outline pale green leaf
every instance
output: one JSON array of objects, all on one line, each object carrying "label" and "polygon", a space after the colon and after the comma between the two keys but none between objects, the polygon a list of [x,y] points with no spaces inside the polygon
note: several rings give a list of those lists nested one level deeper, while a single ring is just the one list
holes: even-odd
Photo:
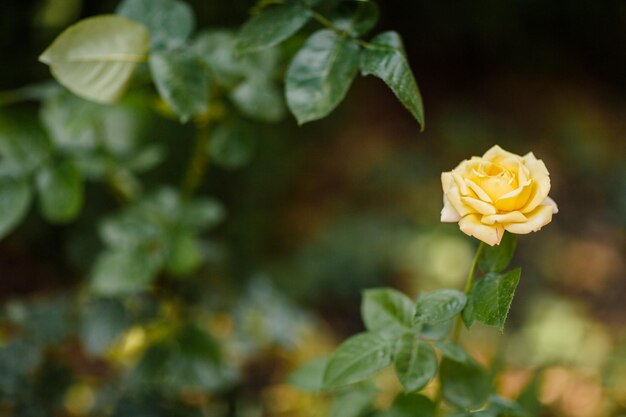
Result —
[{"label": "pale green leaf", "polygon": [[27,179],[23,178],[19,179],[4,179],[0,180],[0,240],[15,228],[27,213],[32,197],[31,187]]},{"label": "pale green leaf", "polygon": [[55,165],[45,166],[38,172],[36,180],[41,211],[45,218],[51,222],[60,223],[64,223],[72,220],[78,215],[82,207],[84,198],[83,183],[83,179],[82,174],[76,165],[70,161],[65,161]]},{"label": "pale green leaf", "polygon": [[361,315],[364,322],[365,326],[369,331],[388,334],[397,334],[406,332],[410,330],[412,326],[412,322],[415,306],[412,300],[403,294],[390,288],[364,290],[361,306]]},{"label": "pale green leaf", "polygon": [[473,363],[473,360],[469,354],[459,345],[451,341],[446,340],[443,340],[435,342],[435,347],[441,352],[443,356],[454,361],[468,364]]},{"label": "pale green leaf", "polygon": [[477,364],[473,363],[463,363],[444,358],[441,362],[440,369],[440,376],[442,393],[445,400],[453,405],[464,408],[477,408],[483,405],[487,400],[491,390],[491,382],[485,370]]},{"label": "pale green leaf", "polygon": [[355,383],[363,380],[392,363],[392,356],[393,346],[390,340],[380,335],[371,333],[361,333],[350,338],[340,345],[330,358],[325,371],[324,378],[324,387],[329,388],[338,387]]},{"label": "pale green leaf", "polygon": [[341,37],[331,30],[320,30],[312,35],[298,52],[288,67],[286,79],[286,94],[288,107],[295,116],[299,124],[323,118],[331,112],[341,101],[345,96],[358,70],[358,45],[351,40]]},{"label": "pale green leaf", "polygon": [[149,60],[150,68],[154,82],[160,95],[177,114],[182,122],[188,121],[191,117],[207,111],[209,100],[209,79],[205,66],[198,57],[194,54],[182,49],[176,49],[152,53]]},{"label": "pale green leaf", "polygon": [[316,358],[304,364],[292,372],[287,379],[288,383],[300,390],[307,392],[317,392],[321,390],[323,386],[323,376],[328,362],[328,358]]},{"label": "pale green leaf", "polygon": [[276,45],[287,39],[305,25],[310,18],[310,14],[308,10],[300,4],[295,2],[288,4],[273,6],[253,17],[244,24],[238,35],[236,49],[238,53],[245,53],[254,51]]},{"label": "pale green leaf", "polygon": [[366,416],[367,411],[371,409],[375,399],[376,399],[376,390],[366,386],[367,387],[347,391],[337,396],[333,402],[328,417],[357,417]]},{"label": "pale green leaf", "polygon": [[421,95],[403,49],[398,46],[402,44],[397,34],[387,32],[372,38],[371,45],[362,50],[360,60],[360,67],[363,75],[374,75],[385,82],[404,106],[409,110],[423,129],[424,125],[424,113]]},{"label": "pale green leaf", "polygon": [[503,237],[499,245],[491,246],[483,244],[483,248],[479,257],[478,264],[481,270],[486,273],[491,272],[500,272],[506,268],[510,262],[515,252],[517,240],[516,234],[505,232]]},{"label": "pale green leaf", "polygon": [[99,102],[114,102],[125,92],[134,71],[139,63],[145,61],[149,46],[149,37],[148,30],[140,24],[119,16],[103,15],[85,19],[66,29],[39,58],[41,62],[48,64],[54,77],[63,85],[76,94],[87,99]]},{"label": "pale green leaf", "polygon": [[466,295],[456,290],[448,289],[444,289],[420,295],[416,304],[415,321],[421,323],[433,324],[448,321],[461,312],[467,301]]},{"label": "pale green leaf", "polygon": [[197,236],[185,229],[179,229],[174,232],[170,238],[169,245],[169,251],[166,263],[166,269],[172,275],[178,277],[186,275],[191,273],[199,267],[202,261],[202,251],[201,244]]},{"label": "pale green leaf", "polygon": [[474,284],[470,294],[469,301],[472,307],[475,318],[483,323],[497,328],[502,332],[514,296],[515,290],[519,282],[521,273],[521,269],[518,268],[503,274],[489,273],[481,280]]},{"label": "pale green leaf", "polygon": [[242,114],[252,119],[264,122],[278,122],[284,117],[286,110],[284,101],[284,97],[280,89],[269,80],[261,78],[251,78],[242,82],[231,92],[230,97],[233,103]]},{"label": "pale green leaf", "polygon": [[192,10],[188,4],[182,1],[174,0],[125,0],[118,7],[116,11],[117,14],[145,25],[148,29],[150,33],[150,41],[153,49],[157,48],[177,46],[183,43],[193,31],[195,24],[195,19]]},{"label": "pale green leaf", "polygon": [[417,391],[424,387],[435,375],[437,371],[437,359],[435,354],[431,347],[424,341],[411,334],[403,334],[398,342],[398,347],[395,356],[394,363],[397,375],[406,392],[410,392]]},{"label": "pale green leaf", "polygon": [[91,279],[91,288],[93,292],[101,295],[114,296],[132,294],[147,288],[151,281],[155,278],[157,270],[156,265],[153,261],[144,254],[127,250],[119,250],[117,251],[108,251],[101,254],[98,258],[95,264]]}]

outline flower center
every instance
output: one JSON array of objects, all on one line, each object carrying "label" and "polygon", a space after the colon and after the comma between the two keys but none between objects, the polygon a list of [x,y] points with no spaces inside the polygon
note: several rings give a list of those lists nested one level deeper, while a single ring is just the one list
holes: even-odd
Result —
[{"label": "flower center", "polygon": [[518,187],[518,182],[517,175],[499,164],[489,162],[485,163],[482,163],[473,169],[474,179],[478,186],[486,192],[493,201],[495,201],[502,196],[514,190]]}]

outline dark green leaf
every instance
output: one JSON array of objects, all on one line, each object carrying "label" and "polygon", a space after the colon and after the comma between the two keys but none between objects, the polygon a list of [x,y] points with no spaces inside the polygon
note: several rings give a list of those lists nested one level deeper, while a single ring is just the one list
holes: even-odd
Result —
[{"label": "dark green leaf", "polygon": [[83,313],[80,334],[81,341],[87,352],[93,355],[100,355],[104,354],[107,348],[119,337],[129,324],[126,311],[123,305],[120,301],[111,299],[94,300],[87,304]]},{"label": "dark green leaf", "polygon": [[340,345],[330,358],[324,374],[324,387],[329,388],[338,387],[355,383],[363,380],[378,371],[390,365],[392,361],[392,356],[393,346],[389,339],[379,335],[371,333],[361,333],[350,338]]},{"label": "dark green leaf", "polygon": [[406,392],[418,391],[422,388],[434,377],[437,372],[437,359],[435,354],[430,345],[415,336],[411,334],[403,334],[399,340],[398,345],[398,349],[395,355],[394,363],[397,375]]},{"label": "dark green leaf", "polygon": [[478,263],[481,270],[486,273],[491,272],[501,272],[508,266],[515,252],[517,239],[515,234],[506,232],[503,237],[499,245],[492,246],[484,245],[479,258]]},{"label": "dark green leaf", "polygon": [[433,324],[447,321],[455,317],[462,310],[466,303],[467,298],[464,294],[458,291],[450,289],[443,289],[419,296],[416,305],[415,322]]},{"label": "dark green leaf", "polygon": [[392,406],[383,416],[386,417],[435,417],[435,404],[426,396],[419,394],[412,393],[410,394],[401,394],[396,397]]},{"label": "dark green leaf", "polygon": [[178,115],[181,121],[185,122],[196,115],[207,111],[209,99],[209,80],[205,66],[196,55],[182,49],[153,52],[149,60],[152,76],[160,95]]},{"label": "dark green leaf", "polygon": [[459,407],[468,408],[477,408],[483,405],[486,401],[491,390],[491,382],[485,370],[475,363],[470,364],[457,362],[445,358],[441,361],[440,370],[440,374],[442,393],[445,400],[451,404]]},{"label": "dark green leaf", "polygon": [[231,92],[230,97],[233,103],[242,114],[253,119],[264,122],[275,122],[279,121],[284,117],[286,110],[283,95],[279,88],[271,81],[263,78],[251,78],[242,82]]},{"label": "dark green leaf", "polygon": [[82,174],[74,163],[70,161],[65,161],[56,165],[43,167],[37,174],[37,186],[41,211],[45,218],[51,222],[62,223],[73,220],[79,213],[82,207],[84,198]]},{"label": "dark green leaf", "polygon": [[118,295],[133,294],[146,288],[155,277],[157,270],[155,262],[142,253],[138,253],[126,250],[120,250],[116,251],[108,251],[101,254],[96,261],[92,276],[92,280],[91,285],[94,292],[101,295]]},{"label": "dark green leaf", "polygon": [[474,307],[471,295],[471,293],[468,298],[467,302],[461,314],[463,322],[467,329],[470,329],[475,320],[476,320]]},{"label": "dark green leaf", "polygon": [[445,340],[443,340],[435,343],[436,348],[439,349],[443,356],[454,361],[461,363],[470,364],[474,362],[470,355],[459,345],[453,342]]},{"label": "dark green leaf", "polygon": [[248,128],[239,124],[222,124],[214,130],[212,139],[209,144],[209,153],[213,160],[220,166],[231,169],[240,167],[246,164],[253,156],[255,145],[253,134]]},{"label": "dark green leaf", "polygon": [[495,409],[498,413],[498,415],[504,415],[508,417],[532,417],[532,415],[516,402],[496,395],[492,395],[490,399],[490,408]]},{"label": "dark green leaf", "polygon": [[341,101],[345,96],[357,72],[359,49],[357,44],[348,39],[341,37],[331,30],[320,30],[312,35],[298,52],[289,66],[286,77],[286,94],[288,107],[295,116],[299,124],[323,118],[331,112]]},{"label": "dark green leaf", "polygon": [[321,390],[323,386],[323,377],[328,362],[328,358],[317,358],[305,363],[290,374],[287,379],[288,383],[300,390],[308,392],[317,392]]},{"label": "dark green leaf", "polygon": [[329,417],[358,417],[366,415],[365,413],[371,408],[376,396],[376,391],[368,387],[348,391],[337,396],[332,405],[329,413]]},{"label": "dark green leaf", "polygon": [[150,42],[153,49],[157,48],[177,46],[183,43],[193,31],[195,24],[195,20],[192,9],[185,2],[176,0],[124,0],[117,8],[116,13],[127,18],[141,23],[147,27],[150,33]]},{"label": "dark green leaf", "polygon": [[31,187],[27,179],[22,178],[16,180],[4,179],[0,180],[0,239],[5,236],[17,226],[27,213],[32,197]]},{"label": "dark green leaf", "polygon": [[474,284],[469,297],[475,318],[483,323],[497,328],[502,331],[514,296],[515,290],[520,280],[521,269],[518,268],[503,274],[489,273],[481,280]]},{"label": "dark green leaf", "polygon": [[254,51],[276,45],[287,39],[305,25],[310,18],[310,13],[306,8],[299,4],[295,3],[274,6],[253,17],[244,24],[238,35],[236,49],[238,53],[245,53]]},{"label": "dark green leaf", "polygon": [[166,268],[168,272],[174,276],[180,277],[194,272],[200,265],[202,261],[202,253],[201,244],[197,236],[185,229],[179,229],[173,233],[170,239],[169,251],[166,263]]},{"label": "dark green leaf", "polygon": [[422,129],[424,128],[424,113],[421,95],[403,50],[397,46],[401,44],[399,36],[393,32],[387,32],[377,36],[371,41],[372,45],[363,49],[361,53],[360,64],[362,75],[373,75],[383,80],[390,88],[401,102],[411,113],[419,123]]},{"label": "dark green leaf", "polygon": [[356,36],[362,35],[366,33],[374,27],[378,21],[379,15],[379,11],[378,6],[374,2],[367,0],[352,0],[341,4],[336,14],[332,19],[333,24],[339,29]]},{"label": "dark green leaf", "polygon": [[15,114],[6,114],[0,113],[0,177],[11,177],[15,178],[29,175],[40,168],[49,155],[51,150],[50,144],[47,137],[41,129],[36,119],[28,117],[21,117]]},{"label": "dark green leaf", "polygon": [[363,292],[361,307],[361,315],[364,322],[365,326],[369,331],[384,334],[398,334],[406,332],[411,329],[415,306],[411,299],[396,290],[390,288],[369,289]]}]

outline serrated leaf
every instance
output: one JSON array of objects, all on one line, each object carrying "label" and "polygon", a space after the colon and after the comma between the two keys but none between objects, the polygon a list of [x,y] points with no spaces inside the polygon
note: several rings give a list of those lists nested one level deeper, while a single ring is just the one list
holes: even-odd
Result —
[{"label": "serrated leaf", "polygon": [[118,99],[125,91],[134,71],[139,63],[145,61],[149,46],[149,37],[148,30],[140,24],[119,16],[103,15],[82,20],[64,31],[39,58],[41,62],[48,64],[54,77],[72,92],[87,99],[99,102],[112,102]]},{"label": "serrated leaf", "polygon": [[378,21],[379,17],[379,9],[376,3],[368,0],[353,0],[340,4],[335,16],[332,19],[334,26],[339,29],[356,36],[363,35],[372,29]]},{"label": "serrated leaf", "polygon": [[324,388],[332,388],[352,384],[363,380],[378,371],[386,367],[392,363],[392,356],[393,346],[390,340],[382,336],[371,333],[363,333],[353,336],[340,345],[330,358],[324,374]]},{"label": "serrated leaf", "polygon": [[287,379],[288,383],[300,390],[308,392],[317,392],[321,390],[323,386],[323,377],[328,362],[328,358],[316,358],[302,365],[291,373],[289,375]]},{"label": "serrated leaf", "polygon": [[23,178],[19,179],[4,179],[0,180],[0,239],[4,237],[17,226],[27,213],[32,197],[31,187],[27,179]]},{"label": "serrated leaf", "polygon": [[441,352],[443,356],[454,361],[462,363],[470,364],[474,362],[470,355],[459,345],[451,341],[445,340],[435,342],[435,347]]},{"label": "serrated leaf", "polygon": [[254,153],[255,147],[255,142],[252,132],[239,124],[222,124],[215,129],[213,136],[209,144],[208,152],[214,162],[223,167],[231,169],[237,168],[242,166],[249,162]]},{"label": "serrated leaf", "polygon": [[514,296],[515,290],[519,282],[521,273],[521,269],[518,268],[503,274],[489,273],[482,279],[473,285],[469,298],[469,302],[472,307],[474,317],[483,323],[497,328],[502,332]]},{"label": "serrated leaf", "polygon": [[363,49],[360,58],[360,66],[362,75],[374,75],[386,83],[400,101],[416,119],[423,131],[424,125],[424,113],[421,95],[403,49],[398,47],[401,43],[399,36],[393,32],[386,32],[373,38],[370,46]]},{"label": "serrated leaf", "polygon": [[437,372],[437,359],[435,354],[431,347],[425,342],[419,339],[415,335],[409,334],[403,334],[398,341],[398,349],[395,355],[394,361],[396,373],[406,392],[418,391],[422,388],[434,377]]},{"label": "serrated leaf", "polygon": [[48,166],[42,168],[37,175],[36,181],[41,211],[45,218],[51,222],[58,223],[64,223],[73,220],[79,213],[82,207],[84,198],[84,187],[82,174],[76,165],[70,161],[65,161],[56,165]]},{"label": "serrated leaf", "polygon": [[242,27],[237,38],[236,48],[237,52],[241,54],[250,52],[277,45],[294,34],[307,23],[310,18],[310,13],[306,8],[296,2],[287,4],[274,6],[251,18]]},{"label": "serrated leaf", "polygon": [[151,54],[149,62],[153,79],[159,93],[179,117],[182,122],[188,121],[191,117],[207,111],[209,100],[209,79],[205,66],[195,54],[183,49],[156,52]]},{"label": "serrated leaf", "polygon": [[412,326],[412,322],[415,306],[412,300],[405,295],[391,288],[382,288],[376,289],[364,290],[361,305],[361,315],[364,322],[365,326],[369,331],[384,334],[400,334],[409,331]]},{"label": "serrated leaf", "polygon": [[461,312],[467,301],[466,295],[456,290],[448,289],[444,289],[425,294],[419,296],[416,304],[415,321],[421,323],[433,324],[448,321]]},{"label": "serrated leaf", "polygon": [[329,114],[341,101],[345,96],[357,72],[359,51],[358,45],[351,40],[341,37],[332,31],[326,29],[315,32],[298,52],[290,64],[286,76],[286,95],[288,107],[295,116],[299,124],[322,118]]},{"label": "serrated leaf", "polygon": [[507,267],[515,253],[517,238],[515,234],[506,232],[505,233],[499,245],[491,246],[484,244],[478,262],[479,267],[484,273],[493,272],[501,272]]},{"label": "serrated leaf", "polygon": [[119,250],[117,251],[108,251],[101,254],[96,261],[92,275],[91,288],[94,293],[106,296],[115,296],[132,294],[147,288],[150,283],[155,277],[157,271],[156,264],[144,254],[126,250]]},{"label": "serrated leaf", "polygon": [[485,370],[477,364],[474,363],[470,364],[458,362],[445,358],[441,361],[440,368],[440,378],[443,398],[448,402],[453,405],[464,408],[477,408],[483,405],[488,398],[491,388],[491,382]]},{"label": "serrated leaf", "polygon": [[187,3],[175,0],[125,0],[117,7],[116,14],[143,24],[147,27],[150,33],[150,42],[153,49],[176,46],[180,45],[187,39],[194,29],[195,21],[193,11]]}]

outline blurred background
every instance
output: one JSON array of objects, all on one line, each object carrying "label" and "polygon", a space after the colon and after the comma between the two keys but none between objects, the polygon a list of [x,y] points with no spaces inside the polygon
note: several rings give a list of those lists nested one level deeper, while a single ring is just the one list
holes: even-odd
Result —
[{"label": "blurred background", "polygon": [[[217,197],[229,212],[226,219],[210,236],[204,252],[216,262],[199,279],[170,286],[173,300],[156,302],[143,297],[123,301],[101,301],[83,317],[85,270],[99,249],[93,218],[116,204],[96,183],[87,185],[87,205],[80,219],[65,226],[49,226],[34,210],[20,227],[0,243],[0,345],[0,415],[106,415],[114,401],[116,416],[202,415],[271,416],[324,416],[325,398],[301,392],[285,384],[287,374],[303,361],[328,354],[341,340],[363,328],[359,315],[360,293],[365,288],[390,285],[411,295],[444,287],[462,288],[476,245],[453,224],[439,224],[442,195],[439,174],[497,144],[520,155],[531,151],[545,162],[552,176],[552,197],[559,204],[560,212],[541,233],[521,236],[514,263],[524,270],[504,334],[478,325],[462,337],[469,350],[485,364],[499,364],[498,388],[507,398],[533,391],[537,398],[537,415],[579,417],[626,416],[626,10],[626,2],[521,1],[387,1],[380,2],[381,20],[374,32],[395,29],[402,35],[424,99],[427,120],[424,133],[381,82],[375,78],[357,79],[344,103],[327,119],[298,128],[292,119],[256,128],[255,151],[250,163],[237,171],[211,166],[199,193]],[[106,0],[7,0],[0,2],[0,103],[12,103],[11,90],[50,79],[48,71],[36,58],[65,27],[83,17],[114,11],[117,2]],[[149,364],[163,360],[155,340],[164,340],[176,323],[177,300],[198,300],[197,322],[209,329],[213,339],[196,341],[198,346],[221,344],[227,367],[205,369],[183,355],[166,368],[154,371]],[[177,149],[192,139],[194,132],[154,113],[144,135],[167,146],[168,162],[143,178],[150,185],[180,170],[186,155]],[[196,13],[199,27],[236,27],[246,20],[253,1],[188,1]],[[399,389],[398,383],[381,375],[379,404],[382,409]],[[135,389],[151,383],[177,394],[173,400],[158,390],[144,396]],[[18,111],[37,110],[37,103],[17,103]],[[204,373],[197,376],[200,388],[188,386],[190,373]],[[190,328],[185,337],[194,340],[199,334]],[[128,386],[120,393],[114,389],[121,381]]]}]

